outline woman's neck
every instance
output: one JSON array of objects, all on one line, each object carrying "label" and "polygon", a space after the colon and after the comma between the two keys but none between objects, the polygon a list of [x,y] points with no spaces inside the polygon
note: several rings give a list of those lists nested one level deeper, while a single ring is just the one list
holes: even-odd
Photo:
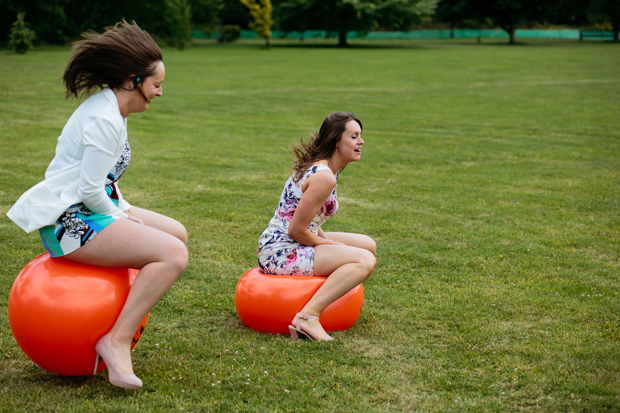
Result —
[{"label": "woman's neck", "polygon": [[132,109],[132,103],[133,101],[131,93],[134,91],[129,91],[123,88],[113,87],[115,88],[111,88],[115,95],[117,99],[118,104],[121,115],[126,119],[129,114],[133,113]]},{"label": "woman's neck", "polygon": [[319,164],[322,164],[329,167],[335,175],[337,172],[341,170],[346,166],[347,162],[344,162],[336,156],[334,154],[331,158],[324,160],[319,161]]}]

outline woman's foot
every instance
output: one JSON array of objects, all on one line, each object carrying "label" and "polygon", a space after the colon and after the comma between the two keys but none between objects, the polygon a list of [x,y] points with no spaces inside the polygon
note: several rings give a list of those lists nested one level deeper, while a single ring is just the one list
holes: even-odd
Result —
[{"label": "woman's foot", "polygon": [[133,369],[131,355],[131,349],[130,345],[120,344],[116,341],[111,338],[107,335],[105,335],[105,340],[108,347],[109,352],[114,361],[115,366],[121,373],[126,374],[133,374]]},{"label": "woman's foot", "polygon": [[[314,315],[298,313],[292,321],[292,325],[293,329],[289,328],[291,331],[291,335],[295,338],[305,338],[300,336],[306,336],[306,338],[314,339],[318,341],[329,341],[334,339],[326,333],[319,321],[319,317]],[[299,334],[293,334],[293,332],[297,333]]]},{"label": "woman's foot", "polygon": [[131,361],[130,352],[117,348],[122,346],[115,346],[115,343],[106,336],[102,336],[96,344],[95,349],[98,356],[97,362],[95,368],[97,372],[99,356],[105,361],[108,371],[110,383],[116,386],[131,389],[137,389],[142,386],[142,382],[133,372]]}]

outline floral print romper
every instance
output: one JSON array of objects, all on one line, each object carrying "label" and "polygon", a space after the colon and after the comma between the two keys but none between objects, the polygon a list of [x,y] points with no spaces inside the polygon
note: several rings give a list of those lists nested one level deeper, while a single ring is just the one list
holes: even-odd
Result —
[{"label": "floral print romper", "polygon": [[[315,247],[301,245],[288,235],[288,227],[303,193],[301,188],[306,180],[315,173],[324,170],[332,170],[324,165],[315,165],[310,167],[303,177],[295,184],[292,175],[286,182],[276,211],[267,228],[259,238],[258,263],[261,271],[267,274],[284,275],[313,275],[314,267],[314,259]],[[319,212],[307,228],[318,235],[318,229],[326,220],[335,214],[338,208],[338,204],[336,195],[337,189],[337,184]]]}]

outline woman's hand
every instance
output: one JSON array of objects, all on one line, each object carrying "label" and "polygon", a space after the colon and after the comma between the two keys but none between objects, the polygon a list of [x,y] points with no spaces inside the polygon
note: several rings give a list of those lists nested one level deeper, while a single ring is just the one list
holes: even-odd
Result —
[{"label": "woman's hand", "polygon": [[329,240],[330,242],[329,246],[330,245],[346,245],[346,244],[339,242],[331,240]]},{"label": "woman's hand", "polygon": [[347,245],[343,243],[331,240],[323,230],[319,227],[317,232],[319,237],[320,237],[328,241],[329,241],[329,243],[323,245]]},{"label": "woman's hand", "polygon": [[144,225],[144,224],[143,220],[140,219],[131,215],[131,214],[128,209],[127,211],[124,212],[127,214],[127,219],[133,222],[135,222],[139,224]]}]

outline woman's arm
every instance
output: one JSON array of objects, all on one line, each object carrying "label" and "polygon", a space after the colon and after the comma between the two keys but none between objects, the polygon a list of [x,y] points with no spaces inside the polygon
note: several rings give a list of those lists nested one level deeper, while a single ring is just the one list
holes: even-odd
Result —
[{"label": "woman's arm", "polygon": [[336,245],[346,245],[346,244],[336,241],[335,241],[332,239],[319,227],[318,232],[319,237],[323,238],[324,239],[330,241],[331,244]]},{"label": "woman's arm", "polygon": [[126,214],[111,201],[105,190],[106,178],[117,161],[115,153],[119,143],[120,132],[110,120],[100,118],[91,124],[85,129],[83,138],[84,148],[78,186],[78,195],[81,201],[93,212],[118,218],[127,218]]},{"label": "woman's arm", "polygon": [[322,228],[319,227],[318,232],[318,236],[325,239],[329,240],[329,238],[322,229]]},{"label": "woman's arm", "polygon": [[324,236],[317,235],[308,229],[308,226],[319,212],[336,185],[336,177],[329,171],[320,171],[308,178],[304,184],[306,187],[295,211],[288,228],[288,235],[296,241],[303,245],[312,246],[334,243],[325,237],[323,232],[319,227],[319,233]]},{"label": "woman's arm", "polygon": [[127,215],[127,219],[129,219],[129,220],[137,223],[143,225],[145,225],[143,220],[137,217],[133,214],[131,209],[129,209],[124,211]]}]

